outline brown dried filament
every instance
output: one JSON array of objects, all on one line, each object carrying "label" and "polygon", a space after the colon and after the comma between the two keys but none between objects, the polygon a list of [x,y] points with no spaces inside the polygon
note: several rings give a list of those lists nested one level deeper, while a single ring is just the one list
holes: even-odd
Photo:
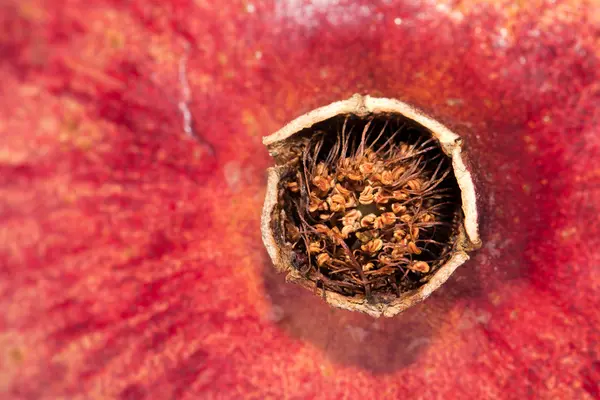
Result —
[{"label": "brown dried filament", "polygon": [[458,220],[460,216],[460,198],[449,160],[428,132],[400,119],[345,117],[323,123],[306,133],[306,138],[297,149],[298,155],[292,162],[295,172],[283,177],[280,184],[285,222],[283,226],[288,244],[301,262],[296,267],[310,279],[330,290],[346,295],[381,293],[398,295],[419,286],[446,261],[452,250]]}]

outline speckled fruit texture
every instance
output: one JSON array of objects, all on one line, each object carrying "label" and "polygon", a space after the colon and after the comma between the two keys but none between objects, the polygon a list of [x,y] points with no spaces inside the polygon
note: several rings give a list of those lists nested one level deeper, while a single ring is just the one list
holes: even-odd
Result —
[{"label": "speckled fruit texture", "polygon": [[[591,399],[600,397],[600,168],[600,52],[600,4],[596,1],[496,1],[360,0],[195,1],[2,0],[0,8],[0,399],[339,399],[348,398]],[[269,157],[260,139],[291,119],[315,107],[348,97],[356,92],[401,99],[440,119],[464,137],[479,192],[483,247],[426,301],[394,319],[380,319],[329,308],[323,301],[274,273],[260,239],[259,222]],[[190,110],[201,142],[186,137],[177,105],[182,97],[177,68],[189,45]]]}]

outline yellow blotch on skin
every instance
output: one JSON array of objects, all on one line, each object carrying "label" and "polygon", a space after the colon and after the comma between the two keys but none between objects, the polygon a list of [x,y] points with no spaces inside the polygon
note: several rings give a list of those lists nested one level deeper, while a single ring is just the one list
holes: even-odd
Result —
[{"label": "yellow blotch on skin", "polygon": [[121,32],[117,30],[113,29],[109,29],[105,31],[105,39],[108,46],[114,49],[119,50],[123,49],[125,46],[125,35]]},{"label": "yellow blotch on skin", "polygon": [[527,135],[526,134],[523,138],[523,139],[526,144],[526,150],[531,153],[533,153],[537,151],[537,146],[533,143],[533,139],[531,136]]},{"label": "yellow blotch on skin", "polygon": [[75,101],[66,100],[63,106],[65,111],[60,121],[59,130],[59,141],[64,144],[70,144],[79,149],[86,151],[91,149],[100,141],[102,136],[101,129],[95,124],[86,119],[84,106]]},{"label": "yellow blotch on skin", "polygon": [[260,134],[260,130],[257,119],[253,113],[249,109],[244,109],[241,113],[242,124],[243,124],[247,127],[247,131],[250,136],[255,136]]},{"label": "yellow blotch on skin", "polygon": [[501,304],[502,300],[502,296],[498,293],[493,292],[488,295],[488,297],[489,299],[494,306],[497,306]]},{"label": "yellow blotch on skin", "polygon": [[19,5],[18,12],[19,10],[19,15],[23,17],[27,20],[34,22],[40,22],[47,18],[47,14],[43,7],[43,3],[36,1],[21,1],[16,3]]},{"label": "yellow blotch on skin", "polygon": [[510,312],[510,319],[512,320],[516,320],[518,318],[518,314],[519,314],[518,310],[515,309]]},{"label": "yellow blotch on skin", "polygon": [[570,227],[560,231],[560,236],[562,240],[568,240],[574,236],[577,232],[577,229],[574,227]]}]

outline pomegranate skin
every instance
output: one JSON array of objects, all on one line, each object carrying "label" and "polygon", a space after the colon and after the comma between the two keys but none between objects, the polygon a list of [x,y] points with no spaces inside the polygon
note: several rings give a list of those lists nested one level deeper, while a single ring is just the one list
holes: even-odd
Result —
[{"label": "pomegranate skin", "polygon": [[[600,4],[596,1],[383,1],[233,1],[222,4],[207,1],[5,0],[0,5],[0,374],[0,397],[7,399],[365,398],[596,398],[600,396],[599,229],[600,83],[598,63]],[[269,157],[260,139],[296,116],[357,93],[400,99],[423,110],[462,136],[478,192],[482,248],[427,300],[395,318],[384,320],[332,308],[274,273],[262,244],[259,226]],[[192,136],[187,134],[179,107],[185,81],[193,92],[188,107],[194,121]]]}]

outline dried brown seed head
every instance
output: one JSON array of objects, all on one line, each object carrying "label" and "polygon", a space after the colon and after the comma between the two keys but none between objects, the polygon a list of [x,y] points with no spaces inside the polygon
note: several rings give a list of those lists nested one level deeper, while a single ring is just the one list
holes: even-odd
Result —
[{"label": "dried brown seed head", "polygon": [[421,217],[421,221],[424,222],[431,222],[435,220],[435,218],[432,214],[426,213]]},{"label": "dried brown seed head", "polygon": [[395,167],[392,172],[392,175],[393,181],[398,181],[403,175],[406,170],[406,168],[404,165],[400,165],[400,166]]},{"label": "dried brown seed head", "polygon": [[407,200],[409,196],[408,195],[406,192],[399,190],[397,190],[392,192],[392,196],[395,200],[404,201],[402,200]]},{"label": "dried brown seed head", "polygon": [[361,211],[355,209],[347,212],[343,218],[342,217],[342,222],[344,226],[353,225],[362,217],[362,215]]},{"label": "dried brown seed head", "polygon": [[335,191],[340,194],[346,197],[350,195],[353,192],[348,189],[347,189],[342,185],[339,183],[338,182],[335,186]]},{"label": "dried brown seed head", "polygon": [[387,212],[389,213],[384,213],[375,219],[374,225],[373,225],[375,229],[381,229],[385,227],[394,223],[396,219],[395,215],[392,213]]},{"label": "dried brown seed head", "polygon": [[391,206],[392,211],[396,214],[402,214],[406,212],[407,211],[407,207],[398,203],[393,203]]},{"label": "dried brown seed head", "polygon": [[360,194],[359,198],[359,202],[364,205],[368,205],[372,203],[373,203],[374,195],[374,188],[371,186],[366,186]]},{"label": "dried brown seed head", "polygon": [[383,245],[383,241],[380,239],[374,239],[363,245],[361,247],[362,250],[368,253],[374,254],[375,253],[382,249]]},{"label": "dried brown seed head", "polygon": [[413,240],[417,240],[419,236],[419,228],[415,226],[411,230],[411,236]]},{"label": "dried brown seed head", "polygon": [[314,228],[316,232],[326,236],[330,235],[331,231],[330,228],[325,225],[321,224],[318,224],[314,226]]},{"label": "dried brown seed head", "polygon": [[361,241],[359,242],[365,243],[369,242],[371,240],[375,237],[371,231],[367,231],[363,232],[356,232],[355,236]]},{"label": "dried brown seed head", "polygon": [[413,191],[417,191],[421,190],[422,183],[421,182],[419,179],[412,179],[407,182],[407,187]]},{"label": "dried brown seed head", "polygon": [[362,173],[365,178],[373,172],[374,168],[374,164],[370,162],[363,162],[359,167],[360,172]]},{"label": "dried brown seed head", "polygon": [[347,201],[345,203],[345,207],[348,208],[352,208],[357,206],[356,201],[354,194],[352,194],[344,199]]},{"label": "dried brown seed head", "polygon": [[320,253],[323,249],[324,245],[320,242],[311,242],[308,249],[309,253]]},{"label": "dried brown seed head", "polygon": [[421,254],[422,251],[421,251],[415,243],[416,242],[410,241],[412,242],[409,242],[407,247],[411,254]]},{"label": "dried brown seed head", "polygon": [[423,261],[419,261],[408,265],[408,268],[411,270],[423,273],[427,273],[431,270],[429,264]]},{"label": "dried brown seed head", "polygon": [[348,238],[350,234],[356,232],[356,230],[361,226],[355,225],[347,225],[342,228],[341,233],[343,238],[346,239]]},{"label": "dried brown seed head", "polygon": [[323,201],[315,195],[313,194],[311,194],[309,202],[309,210],[311,213],[316,211],[319,210]]},{"label": "dried brown seed head", "polygon": [[396,221],[396,217],[394,213],[392,212],[388,212],[381,214],[382,215],[378,218],[382,221],[383,225],[383,226],[387,226],[391,225]]},{"label": "dried brown seed head", "polygon": [[322,176],[315,176],[312,181],[313,185],[319,190],[323,193],[327,193],[330,189],[331,187],[331,183],[330,179],[327,178]]},{"label": "dried brown seed head", "polygon": [[384,191],[380,189],[376,191],[373,198],[374,202],[378,204],[387,204],[389,201],[389,197],[385,195]]},{"label": "dried brown seed head", "polygon": [[396,259],[402,258],[407,254],[407,250],[406,246],[400,245],[393,247],[391,254],[392,257]]},{"label": "dried brown seed head", "polygon": [[380,264],[381,263],[383,265],[391,264],[395,261],[389,255],[383,254],[379,254],[377,258]]},{"label": "dried brown seed head", "polygon": [[405,222],[403,223],[408,223],[412,222],[413,218],[414,217],[409,214],[404,214],[399,217],[400,221]]},{"label": "dried brown seed head", "polygon": [[345,206],[346,200],[343,195],[337,194],[336,194],[329,197],[328,197],[327,201],[329,205],[329,209],[334,212],[338,212],[343,211],[345,210]]},{"label": "dried brown seed head", "polygon": [[373,150],[369,149],[367,149],[364,154],[364,158],[369,161],[372,162],[376,160],[377,159],[377,155]]},{"label": "dried brown seed head", "polygon": [[321,253],[316,256],[317,265],[322,266],[329,264],[331,261],[331,257],[329,254],[325,253]]},{"label": "dried brown seed head", "polygon": [[384,170],[379,176],[379,181],[384,185],[389,185],[393,184],[394,180],[392,172],[388,170]]},{"label": "dried brown seed head", "polygon": [[398,240],[396,241],[401,241],[406,237],[406,233],[404,230],[400,229],[396,229],[393,234],[394,239]]},{"label": "dried brown seed head", "polygon": [[336,241],[343,236],[340,229],[336,226],[331,229],[331,233],[330,238],[334,240],[334,242],[338,242]]},{"label": "dried brown seed head", "polygon": [[349,180],[358,182],[363,180],[363,178],[362,174],[354,172],[349,172],[344,176]]},{"label": "dried brown seed head", "polygon": [[366,271],[370,271],[374,269],[375,267],[373,263],[372,262],[368,262],[370,263],[367,263],[362,266],[362,270],[366,272]]},{"label": "dried brown seed head", "polygon": [[409,156],[412,152],[411,146],[405,143],[404,143],[400,146],[399,150],[399,154],[406,157],[407,156]]},{"label": "dried brown seed head", "polygon": [[327,166],[324,162],[320,162],[317,166],[315,170],[315,175],[318,176],[323,176],[325,177],[329,175]]},{"label": "dried brown seed head", "polygon": [[360,223],[361,227],[365,227],[365,228],[373,226],[377,217],[376,216],[375,214],[368,214],[361,219]]}]

